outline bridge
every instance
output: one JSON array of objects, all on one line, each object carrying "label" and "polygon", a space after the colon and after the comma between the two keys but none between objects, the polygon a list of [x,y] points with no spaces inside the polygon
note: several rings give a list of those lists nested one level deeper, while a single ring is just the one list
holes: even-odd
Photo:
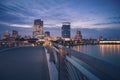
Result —
[{"label": "bridge", "polygon": [[120,80],[120,71],[118,66],[115,66],[111,64],[98,59],[87,55],[73,50],[74,49],[67,48],[61,45],[50,42],[46,42],[46,43],[43,47],[42,45],[31,47],[33,46],[27,46],[12,48],[7,49],[3,50],[0,50],[0,80]]},{"label": "bridge", "polygon": [[33,47],[28,46],[26,47],[22,47],[12,48],[0,51],[0,80],[49,80],[50,76],[49,78],[49,72],[48,68],[47,61],[45,53],[44,48],[43,46]]},{"label": "bridge", "polygon": [[120,78],[119,76],[120,74],[119,66],[116,66],[104,61],[88,55],[80,52],[78,52],[72,49],[64,47],[64,46],[57,44],[53,43],[53,50],[56,49],[54,50],[62,55],[59,57],[63,57],[64,61],[62,61],[66,64],[66,68],[68,73],[65,74],[69,74],[69,76],[70,80],[119,80]]},{"label": "bridge", "polygon": [[101,43],[99,44],[120,44],[120,40],[103,40],[99,42]]}]

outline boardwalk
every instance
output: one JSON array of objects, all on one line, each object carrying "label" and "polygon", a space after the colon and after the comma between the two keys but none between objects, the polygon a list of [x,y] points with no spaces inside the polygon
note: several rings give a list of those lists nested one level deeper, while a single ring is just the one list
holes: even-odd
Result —
[{"label": "boardwalk", "polygon": [[47,62],[44,49],[42,46],[38,46],[40,47],[26,47],[16,48],[8,50],[1,52],[0,53],[0,80],[49,80],[49,73],[48,69]]}]

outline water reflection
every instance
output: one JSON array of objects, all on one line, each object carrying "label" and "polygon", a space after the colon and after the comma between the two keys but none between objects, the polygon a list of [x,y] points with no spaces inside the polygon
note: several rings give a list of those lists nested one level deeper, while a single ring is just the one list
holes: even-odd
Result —
[{"label": "water reflection", "polygon": [[74,49],[77,51],[81,52],[82,50],[82,46],[80,44],[79,46],[75,46]]},{"label": "water reflection", "polygon": [[120,45],[100,45],[100,51],[102,56],[109,55],[120,55]]},{"label": "water reflection", "polygon": [[105,44],[106,45],[101,44],[103,45],[82,45],[73,47],[74,50],[75,48],[75,50],[83,53],[97,58],[100,59],[104,60],[105,61],[109,62],[116,65],[120,66],[120,44],[114,45],[116,44],[112,45],[114,44],[107,44],[109,45]]}]

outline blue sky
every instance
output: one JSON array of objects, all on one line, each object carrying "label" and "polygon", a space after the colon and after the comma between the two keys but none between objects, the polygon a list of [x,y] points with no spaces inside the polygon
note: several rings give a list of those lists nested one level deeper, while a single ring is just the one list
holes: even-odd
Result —
[{"label": "blue sky", "polygon": [[71,22],[72,34],[73,37],[76,30],[77,29],[81,29],[82,33],[84,38],[97,37],[102,35],[103,37],[110,38],[120,38],[120,8],[120,1],[118,0],[0,0],[0,34],[1,34],[5,31],[10,31],[14,29],[19,31],[19,33],[23,35],[32,34],[31,32],[33,29],[33,21],[36,19],[41,19],[45,22],[44,23],[45,30],[50,30],[52,36],[61,36],[61,32],[60,31],[62,24],[62,22],[67,22],[65,21]]}]

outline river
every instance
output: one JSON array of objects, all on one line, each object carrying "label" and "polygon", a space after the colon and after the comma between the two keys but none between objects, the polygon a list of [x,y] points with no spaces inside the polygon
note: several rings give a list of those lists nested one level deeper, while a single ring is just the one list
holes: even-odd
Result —
[{"label": "river", "polygon": [[104,45],[104,44],[101,45],[84,45],[74,46],[73,49],[83,53],[86,54],[91,55],[89,56],[95,57],[99,59],[103,60],[117,66],[120,66],[120,44],[115,45],[114,43],[114,45],[112,44],[105,45],[107,44]]}]

